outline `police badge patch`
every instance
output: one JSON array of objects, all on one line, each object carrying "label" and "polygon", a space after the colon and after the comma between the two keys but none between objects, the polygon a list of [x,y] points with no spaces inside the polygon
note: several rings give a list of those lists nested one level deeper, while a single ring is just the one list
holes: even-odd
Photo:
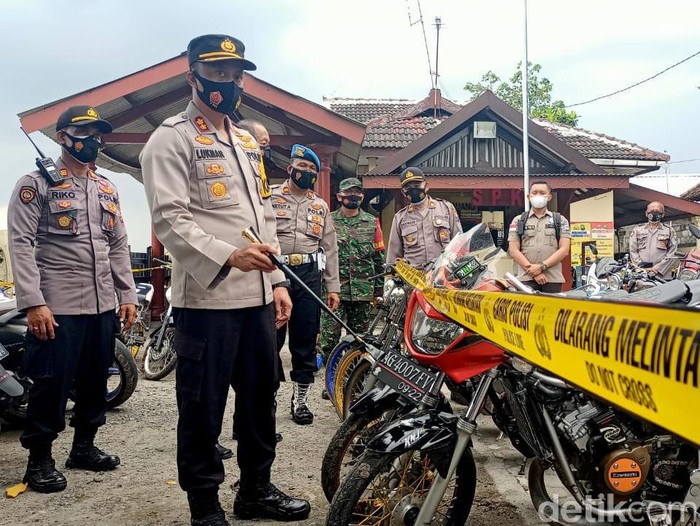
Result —
[{"label": "police badge patch", "polygon": [[23,186],[20,190],[19,197],[20,195],[20,201],[24,204],[28,204],[33,201],[36,196],[36,189],[32,187],[28,186]]}]

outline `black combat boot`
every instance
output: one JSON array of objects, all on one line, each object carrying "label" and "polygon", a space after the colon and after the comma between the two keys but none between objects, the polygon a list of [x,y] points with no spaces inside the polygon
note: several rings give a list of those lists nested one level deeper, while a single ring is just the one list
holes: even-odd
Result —
[{"label": "black combat boot", "polygon": [[51,454],[51,446],[40,448],[32,448],[30,450],[27,468],[23,481],[28,484],[30,488],[41,493],[49,493],[63,491],[67,485],[67,481],[63,474],[55,468],[55,463]]},{"label": "black combat boot", "polygon": [[291,414],[294,422],[299,425],[307,425],[313,423],[314,416],[308,406],[308,398],[310,389],[312,384],[303,384],[294,382],[293,394],[291,402]]},{"label": "black combat boot", "polygon": [[308,501],[288,496],[271,483],[266,483],[247,488],[241,488],[237,494],[234,503],[234,516],[240,520],[263,519],[270,519],[283,522],[299,521],[307,519],[312,509]]},{"label": "black combat boot", "polygon": [[66,468],[80,469],[97,472],[107,471],[115,469],[120,463],[120,458],[115,455],[109,455],[94,445],[93,440],[75,440],[66,463]]},{"label": "black combat boot", "polygon": [[188,500],[191,516],[191,526],[230,526],[228,521],[226,520],[225,513],[220,504],[218,498],[218,491],[214,491],[188,492]]},{"label": "black combat boot", "polygon": [[221,460],[227,460],[233,457],[233,452],[231,449],[224,446],[217,442],[216,445],[217,452],[219,453]]}]

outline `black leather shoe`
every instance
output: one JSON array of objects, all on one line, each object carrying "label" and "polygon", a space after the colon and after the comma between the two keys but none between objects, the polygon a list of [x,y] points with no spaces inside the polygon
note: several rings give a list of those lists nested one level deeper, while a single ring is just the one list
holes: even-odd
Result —
[{"label": "black leather shoe", "polygon": [[321,393],[321,398],[325,400],[330,400],[330,397],[327,390],[325,389],[323,389]]},{"label": "black leather shoe", "polygon": [[55,468],[55,463],[49,453],[38,458],[30,458],[23,481],[28,484],[30,488],[41,493],[50,493],[63,491],[67,486],[67,481],[63,474]]},{"label": "black leather shoe", "polygon": [[90,442],[81,442],[79,443],[74,443],[71,451],[66,463],[66,468],[81,469],[97,472],[107,471],[115,469],[120,463],[120,458],[115,455],[110,455],[95,446]]},{"label": "black leather shoe", "polygon": [[242,490],[237,493],[234,503],[234,517],[244,520],[259,519],[271,519],[282,522],[298,521],[307,519],[311,510],[310,503],[306,500],[289,497],[272,484],[272,483],[246,491]]},{"label": "black leather shoe", "polygon": [[217,450],[222,460],[227,460],[233,457],[233,452],[231,449],[224,446],[217,442],[216,447]]},{"label": "black leather shoe", "polygon": [[226,518],[225,513],[219,503],[218,496],[209,497],[194,497],[188,493],[188,500],[191,516],[191,526],[230,526]]}]

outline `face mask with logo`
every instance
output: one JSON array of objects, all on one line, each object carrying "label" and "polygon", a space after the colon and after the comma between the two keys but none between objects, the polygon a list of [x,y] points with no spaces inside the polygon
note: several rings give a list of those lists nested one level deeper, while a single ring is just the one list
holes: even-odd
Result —
[{"label": "face mask with logo", "polygon": [[427,195],[424,188],[408,188],[404,190],[404,194],[410,203],[415,204],[419,204],[424,201]]},{"label": "face mask with logo", "polygon": [[363,197],[355,195],[349,195],[345,196],[341,196],[343,206],[349,209],[358,209],[362,203]]},{"label": "face mask with logo", "polygon": [[291,172],[290,178],[299,188],[307,190],[313,188],[314,185],[317,179],[317,174],[313,172],[309,171],[304,171],[294,168],[293,168]]},{"label": "face mask with logo", "polygon": [[234,82],[217,82],[206,79],[197,72],[192,69],[192,74],[202,85],[204,91],[197,91],[198,96],[208,107],[217,112],[229,115],[240,106],[243,93],[243,89]]},{"label": "face mask with logo", "polygon": [[531,198],[530,197],[530,202],[533,208],[537,209],[541,209],[546,207],[548,201],[546,196],[535,196]]},{"label": "face mask with logo", "polygon": [[656,211],[654,211],[647,214],[647,217],[650,223],[659,223],[664,218],[663,213]]},{"label": "face mask with logo", "polygon": [[69,154],[82,164],[89,164],[95,160],[101,147],[101,143],[99,139],[93,136],[83,137],[76,137],[65,132],[64,132],[69,139],[70,139],[73,145],[69,146],[63,143],[63,147],[67,150]]}]

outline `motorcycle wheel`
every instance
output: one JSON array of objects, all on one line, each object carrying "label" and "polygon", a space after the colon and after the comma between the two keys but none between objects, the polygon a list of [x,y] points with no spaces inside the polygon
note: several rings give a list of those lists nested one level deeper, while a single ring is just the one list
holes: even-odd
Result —
[{"label": "motorcycle wheel", "polygon": [[[176,365],[177,357],[174,346],[174,338],[175,330],[174,326],[161,326],[153,332],[144,346],[143,365],[144,377],[149,380],[159,380],[165,377],[173,371]],[[153,346],[157,340],[161,330],[165,330],[162,341],[161,348],[156,350]]]},{"label": "motorcycle wheel", "polygon": [[365,384],[371,370],[371,365],[368,360],[363,360],[357,364],[350,375],[344,388],[343,401],[343,419],[347,419],[350,414],[350,408],[355,400],[363,393]]},{"label": "motorcycle wheel", "polygon": [[342,419],[345,417],[345,404],[344,400],[349,378],[354,370],[360,363],[365,361],[363,358],[364,352],[358,348],[350,348],[342,357],[336,368],[334,387],[334,391],[327,394],[334,397],[334,404],[339,417]]},{"label": "motorcycle wheel", "polygon": [[390,410],[379,416],[375,415],[360,415],[352,413],[340,426],[329,443],[322,462],[321,480],[324,494],[330,503],[345,477],[350,473],[365,450],[366,444],[373,438],[386,422],[393,420],[398,410]]},{"label": "motorcycle wheel", "polygon": [[[431,452],[410,451],[406,453],[383,454],[367,451],[339,488],[332,500],[327,517],[327,524],[340,525],[377,525],[406,526],[413,525],[437,472],[430,459]],[[463,526],[468,518],[474,498],[476,486],[476,468],[471,449],[467,448],[430,524],[444,526]]]},{"label": "motorcycle wheel", "polygon": [[[131,397],[138,383],[138,368],[135,360],[130,351],[123,342],[117,339],[115,349],[115,360],[109,371],[109,375],[107,389],[107,409],[114,409],[122,404]],[[118,378],[118,382],[113,381]]]}]

